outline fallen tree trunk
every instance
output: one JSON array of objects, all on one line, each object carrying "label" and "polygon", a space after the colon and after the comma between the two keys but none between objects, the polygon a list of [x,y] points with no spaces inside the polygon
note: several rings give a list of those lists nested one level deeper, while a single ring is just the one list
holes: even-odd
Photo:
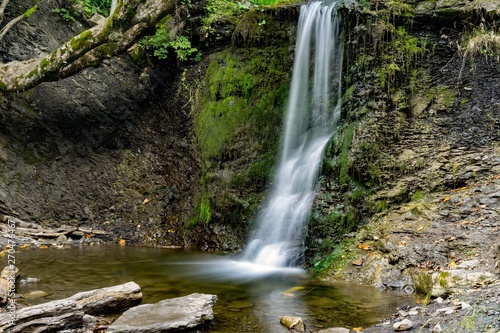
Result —
[{"label": "fallen tree trunk", "polygon": [[76,327],[81,325],[84,314],[88,314],[95,315],[107,313],[119,313],[124,309],[140,304],[142,300],[142,293],[140,288],[135,282],[130,282],[125,284],[116,286],[98,289],[79,293],[65,299],[45,303],[20,309],[16,313],[15,324],[8,313],[0,314],[0,331],[16,333],[40,333],[53,331],[55,329]]}]

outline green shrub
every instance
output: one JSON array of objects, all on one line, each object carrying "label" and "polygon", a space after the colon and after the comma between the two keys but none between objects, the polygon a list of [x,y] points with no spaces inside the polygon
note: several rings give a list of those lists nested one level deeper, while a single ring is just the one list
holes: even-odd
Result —
[{"label": "green shrub", "polygon": [[192,46],[188,38],[184,36],[177,36],[172,38],[165,27],[161,27],[156,30],[156,33],[152,36],[143,38],[140,42],[139,45],[144,48],[153,50],[153,55],[159,59],[167,59],[168,57],[169,50],[173,50],[176,54],[178,61],[186,61],[191,59],[195,61],[199,61],[202,53]]}]

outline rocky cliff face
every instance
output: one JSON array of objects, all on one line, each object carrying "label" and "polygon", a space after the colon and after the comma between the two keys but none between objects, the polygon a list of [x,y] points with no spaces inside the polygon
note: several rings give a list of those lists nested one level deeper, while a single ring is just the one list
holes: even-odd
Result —
[{"label": "rocky cliff face", "polygon": [[[180,64],[174,59],[159,61],[141,54],[116,56],[66,79],[41,84],[28,92],[1,96],[0,150],[2,182],[0,186],[0,213],[47,226],[80,225],[111,231],[113,239],[124,238],[133,242],[152,245],[189,246],[205,249],[234,250],[242,246],[251,219],[263,193],[273,164],[292,59],[296,8],[249,12],[231,19],[210,33],[211,45],[200,63]],[[10,31],[0,46],[3,61],[20,60],[49,53],[90,23],[70,24],[51,11],[56,4],[44,3],[32,17]],[[28,4],[14,1],[9,8],[7,19],[25,11]],[[180,9],[172,20],[175,29],[186,25],[187,13]],[[199,8],[192,7],[190,25],[199,24]]]},{"label": "rocky cliff face", "polygon": [[[321,258],[311,256],[313,266],[331,279],[354,280],[361,283],[429,292],[429,285],[424,289],[415,272],[445,270],[474,256],[481,261],[481,270],[493,272],[495,268],[497,245],[492,241],[477,242],[475,231],[459,227],[469,220],[487,221],[479,229],[498,236],[498,227],[495,222],[499,203],[494,194],[498,190],[494,182],[500,171],[500,114],[498,70],[498,43],[475,44],[497,35],[498,5],[485,2],[471,9],[472,3],[434,1],[432,9],[424,10],[428,2],[382,2],[378,6],[359,8],[348,23],[346,89],[344,108],[345,115],[339,138],[333,144],[324,168],[324,174],[311,223],[309,250],[313,254],[328,253]],[[343,233],[348,236],[335,242],[335,237]],[[448,202],[454,197],[453,210]],[[472,193],[482,193],[482,197],[475,197]]]},{"label": "rocky cliff face", "polygon": [[[193,209],[193,197],[199,182],[199,165],[194,145],[192,127],[188,109],[177,95],[176,81],[178,76],[177,67],[167,66],[154,74],[135,64],[129,56],[123,55],[105,61],[94,68],[89,68],[67,79],[42,84],[27,92],[2,96],[0,117],[1,139],[1,172],[0,209],[2,214],[18,216],[22,220],[38,222],[46,226],[83,225],[114,231],[114,238],[122,237],[145,244],[184,245],[187,241],[184,237],[182,226]],[[23,58],[17,50],[22,49],[24,53],[49,52],[74,33],[65,21],[52,12],[52,8],[46,3],[37,12],[38,20],[29,20],[10,31],[2,45],[14,44],[16,48],[4,47],[3,58],[7,60]],[[37,33],[38,39],[28,38]],[[17,11],[17,2],[11,8]]]}]

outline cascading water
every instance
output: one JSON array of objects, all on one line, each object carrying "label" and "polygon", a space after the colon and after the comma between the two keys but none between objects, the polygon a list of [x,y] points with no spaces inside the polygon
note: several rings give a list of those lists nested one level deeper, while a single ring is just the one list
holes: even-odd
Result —
[{"label": "cascading water", "polygon": [[334,132],[340,117],[341,93],[342,46],[339,36],[341,28],[340,17],[336,15],[337,2],[313,1],[301,7],[298,27],[295,58],[280,159],[274,179],[274,187],[263,210],[257,216],[258,225],[244,254],[243,260],[259,265],[271,267],[283,267],[296,265],[301,257],[304,230],[309,219],[311,205],[315,195],[314,190],[325,146]]}]

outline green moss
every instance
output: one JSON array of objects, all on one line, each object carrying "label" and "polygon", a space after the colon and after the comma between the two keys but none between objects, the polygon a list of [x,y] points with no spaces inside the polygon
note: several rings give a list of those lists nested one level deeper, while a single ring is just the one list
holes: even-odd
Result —
[{"label": "green moss", "polygon": [[245,170],[234,177],[231,182],[232,186],[243,187],[250,189],[257,190],[266,184],[267,181],[271,174],[274,167],[276,163],[276,155],[272,151],[261,156],[259,160],[252,164]]},{"label": "green moss", "polygon": [[448,279],[451,273],[443,271],[441,272],[440,272],[438,277],[439,285],[443,288],[447,288],[448,286]]},{"label": "green moss", "polygon": [[432,277],[428,272],[419,270],[418,269],[414,269],[411,273],[412,278],[417,292],[426,295],[430,295],[432,292],[433,285],[432,281]]},{"label": "green moss", "polygon": [[412,201],[418,201],[423,199],[424,197],[424,193],[421,191],[417,190],[412,196]]},{"label": "green moss", "polygon": [[345,239],[334,247],[334,250],[326,256],[322,258],[318,258],[313,260],[312,265],[313,270],[311,271],[318,277],[323,276],[329,272],[333,272],[338,271],[354,258],[354,254],[348,250],[353,246],[354,240],[352,239]]},{"label": "green moss", "polygon": [[343,135],[341,152],[339,157],[340,165],[340,172],[339,179],[341,185],[346,185],[349,179],[348,170],[349,172],[349,160],[348,156],[350,147],[354,136],[355,123],[351,123],[347,128]]},{"label": "green moss", "polygon": [[197,210],[195,214],[191,219],[189,223],[189,227],[193,227],[199,224],[200,222],[204,224],[209,224],[210,221],[212,216],[210,200],[207,194],[204,194],[199,201],[199,204]]},{"label": "green moss", "polygon": [[81,48],[82,48],[83,44],[87,43],[93,38],[93,34],[90,30],[86,30],[79,35],[70,40],[70,45],[73,50],[77,50]]},{"label": "green moss", "polygon": [[455,99],[455,91],[446,86],[438,86],[436,89],[435,102],[439,107],[441,109],[446,109],[450,107],[453,103]]},{"label": "green moss", "polygon": [[389,204],[385,201],[376,201],[374,204],[374,209],[377,213],[385,211],[389,206]]},{"label": "green moss", "polygon": [[29,9],[23,14],[25,19],[27,19],[37,10],[37,6],[36,5],[34,6]]},{"label": "green moss", "polygon": [[39,66],[42,70],[43,70],[48,67],[49,63],[49,61],[48,60],[44,58],[44,59],[41,60]]},{"label": "green moss", "polygon": [[227,149],[236,136],[244,133],[262,144],[265,151],[276,146],[278,136],[275,129],[280,123],[283,104],[283,95],[286,95],[287,85],[283,80],[289,68],[284,68],[286,53],[286,48],[277,48],[255,49],[251,48],[246,50],[240,50],[236,52],[225,51],[215,56],[207,69],[195,128],[197,139],[202,151],[202,156],[207,160],[219,158],[224,149]]}]

